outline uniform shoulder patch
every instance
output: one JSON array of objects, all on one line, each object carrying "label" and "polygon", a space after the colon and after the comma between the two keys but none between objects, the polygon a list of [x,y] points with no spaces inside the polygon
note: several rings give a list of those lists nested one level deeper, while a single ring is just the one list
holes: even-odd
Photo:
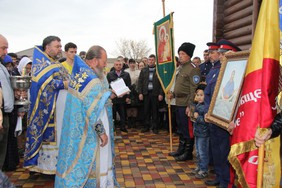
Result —
[{"label": "uniform shoulder patch", "polygon": [[193,78],[193,82],[194,84],[198,84],[200,81],[200,76],[196,75],[194,75]]}]

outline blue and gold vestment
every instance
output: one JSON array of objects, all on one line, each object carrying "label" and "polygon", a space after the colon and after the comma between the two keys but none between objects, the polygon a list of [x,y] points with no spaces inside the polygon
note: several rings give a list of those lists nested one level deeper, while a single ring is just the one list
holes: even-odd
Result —
[{"label": "blue and gold vestment", "polygon": [[[66,187],[111,187],[118,186],[115,175],[114,162],[114,136],[112,116],[112,106],[110,98],[111,92],[107,80],[98,78],[91,68],[87,65],[77,56],[75,56],[73,69],[67,95],[60,146],[58,160],[55,187],[59,188]],[[107,155],[103,156],[99,155],[101,150],[99,140],[100,142],[99,135],[107,132],[109,143],[102,148],[109,146],[110,150]],[[101,120],[101,114],[105,113],[107,117],[107,124],[103,124]],[[100,171],[104,165],[107,165],[107,169],[105,173]]]},{"label": "blue and gold vestment", "polygon": [[[43,144],[48,145],[56,145],[56,141],[57,135],[56,129],[55,116],[56,102],[59,91],[64,88],[62,66],[42,51],[42,47],[39,46],[34,48],[33,60],[32,65],[32,79],[30,91],[30,100],[31,102],[28,115],[27,139],[26,144],[26,148],[24,160],[24,167],[30,168],[32,171],[36,171],[48,174],[55,174],[55,169],[50,170],[52,171],[36,168],[38,164],[39,152],[41,149]],[[55,163],[56,163],[56,156],[48,156],[50,157],[54,157]],[[53,165],[55,167],[56,164]]]}]

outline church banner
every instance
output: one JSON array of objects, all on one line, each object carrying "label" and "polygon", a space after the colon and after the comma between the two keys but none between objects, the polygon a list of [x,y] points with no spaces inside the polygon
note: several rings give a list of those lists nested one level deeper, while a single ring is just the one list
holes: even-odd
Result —
[{"label": "church banner", "polygon": [[169,90],[171,86],[174,79],[176,67],[174,60],[174,51],[173,30],[173,18],[172,13],[171,13],[160,20],[154,24],[155,45],[156,55],[156,66],[157,74],[160,80],[163,89],[166,94]]}]

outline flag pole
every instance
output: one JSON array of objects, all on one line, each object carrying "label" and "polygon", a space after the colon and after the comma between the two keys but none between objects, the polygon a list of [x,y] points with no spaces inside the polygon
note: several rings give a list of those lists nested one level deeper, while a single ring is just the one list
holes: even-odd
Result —
[{"label": "flag pole", "polygon": [[162,0],[163,12],[163,17],[165,17],[165,0]]},{"label": "flag pole", "polygon": [[265,144],[264,144],[259,147],[258,158],[258,167],[257,182],[257,188],[261,188],[262,186],[263,177],[263,173],[264,157],[264,150]]},{"label": "flag pole", "polygon": [[[172,99],[168,98],[168,114],[169,118],[168,116],[169,123],[169,127],[170,141],[170,152],[172,152],[172,132],[171,117],[171,100]],[[165,0],[162,0],[163,12],[163,17],[165,17]],[[165,95],[167,96],[167,92]]]},{"label": "flag pole", "polygon": [[[171,100],[168,96],[167,100],[168,98],[168,115],[169,127],[170,141],[170,152],[172,152],[172,132],[171,117]],[[167,96],[167,92],[165,95]]]},{"label": "flag pole", "polygon": [[[169,100],[167,101],[168,103],[168,118],[169,126],[170,142],[170,152],[172,152],[172,132],[171,117],[171,100],[169,96],[168,98],[168,93],[165,93],[165,97]],[[163,17],[165,17],[165,0],[162,0],[163,13]]]}]

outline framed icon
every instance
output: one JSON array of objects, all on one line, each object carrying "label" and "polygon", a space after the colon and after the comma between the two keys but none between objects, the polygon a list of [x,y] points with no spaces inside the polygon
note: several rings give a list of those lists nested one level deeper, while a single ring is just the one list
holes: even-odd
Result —
[{"label": "framed icon", "polygon": [[230,53],[225,55],[225,58],[222,59],[221,62],[222,63],[214,91],[208,112],[206,118],[211,122],[225,129],[227,129],[230,123],[234,118],[238,104],[238,103],[245,74],[249,55],[249,51],[241,51],[243,52]]}]

